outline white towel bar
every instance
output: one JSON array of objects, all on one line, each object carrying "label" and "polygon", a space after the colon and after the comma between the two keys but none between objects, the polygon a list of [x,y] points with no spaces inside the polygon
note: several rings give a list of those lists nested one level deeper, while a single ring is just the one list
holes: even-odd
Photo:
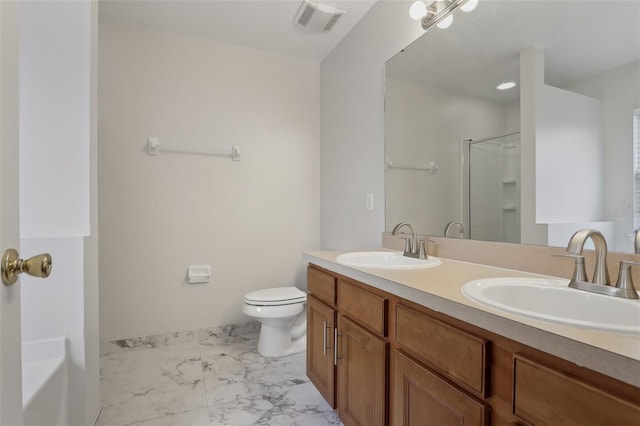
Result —
[{"label": "white towel bar", "polygon": [[393,169],[400,169],[411,170],[426,171],[432,174],[438,170],[438,165],[432,161],[427,164],[429,165],[422,165],[424,166],[417,165],[397,164],[392,162],[391,160],[387,159],[386,162],[386,170]]},{"label": "white towel bar", "polygon": [[157,156],[160,152],[197,155],[203,155],[224,157],[228,157],[235,161],[240,161],[240,148],[232,145],[230,153],[209,152],[168,147],[160,149],[160,142],[158,138],[149,138],[147,144],[147,155]]}]

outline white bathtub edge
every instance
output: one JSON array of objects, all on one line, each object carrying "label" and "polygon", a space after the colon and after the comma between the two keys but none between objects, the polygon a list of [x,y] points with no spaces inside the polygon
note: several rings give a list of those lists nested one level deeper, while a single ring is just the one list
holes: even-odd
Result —
[{"label": "white bathtub edge", "polygon": [[[23,409],[26,409],[38,393],[45,388],[50,379],[65,367],[66,351],[66,338],[55,338],[35,341],[22,342],[22,379]],[[66,371],[62,371],[62,374],[66,375]]]}]

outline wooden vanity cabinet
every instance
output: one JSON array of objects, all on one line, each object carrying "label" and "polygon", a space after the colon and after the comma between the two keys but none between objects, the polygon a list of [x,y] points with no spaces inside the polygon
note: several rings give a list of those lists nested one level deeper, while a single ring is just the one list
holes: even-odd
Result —
[{"label": "wooden vanity cabinet", "polygon": [[345,425],[440,426],[640,426],[640,389],[441,313],[324,269],[310,265],[308,271],[308,299],[307,372],[310,379],[337,411]]},{"label": "wooden vanity cabinet", "polygon": [[338,414],[345,425],[383,426],[388,424],[387,411],[388,342],[382,337],[386,331],[387,300],[344,279],[335,277],[318,268],[308,267],[307,327],[307,375],[330,405],[337,410]]}]

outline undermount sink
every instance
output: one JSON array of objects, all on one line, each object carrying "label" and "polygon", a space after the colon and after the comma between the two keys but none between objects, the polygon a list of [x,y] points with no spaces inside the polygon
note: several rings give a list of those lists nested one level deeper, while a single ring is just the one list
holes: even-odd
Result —
[{"label": "undermount sink", "polygon": [[341,254],[336,258],[336,262],[350,266],[389,269],[406,269],[429,268],[437,266],[442,263],[440,259],[430,256],[426,259],[418,259],[404,256],[402,252],[384,251],[378,252],[354,252]]},{"label": "undermount sink", "polygon": [[538,278],[489,278],[470,282],[464,285],[462,291],[465,296],[481,304],[521,316],[568,325],[625,333],[640,334],[640,300],[631,300],[586,292],[568,287],[568,280]]}]

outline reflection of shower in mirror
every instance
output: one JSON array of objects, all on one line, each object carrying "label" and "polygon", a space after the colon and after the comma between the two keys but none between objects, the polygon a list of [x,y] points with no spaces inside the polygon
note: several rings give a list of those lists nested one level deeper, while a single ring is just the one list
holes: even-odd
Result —
[{"label": "reflection of shower in mirror", "polygon": [[516,243],[520,242],[520,133],[516,132],[510,134],[487,138],[465,140],[462,153],[465,166],[463,182],[465,186],[465,192],[464,220],[471,238],[484,240]]}]

